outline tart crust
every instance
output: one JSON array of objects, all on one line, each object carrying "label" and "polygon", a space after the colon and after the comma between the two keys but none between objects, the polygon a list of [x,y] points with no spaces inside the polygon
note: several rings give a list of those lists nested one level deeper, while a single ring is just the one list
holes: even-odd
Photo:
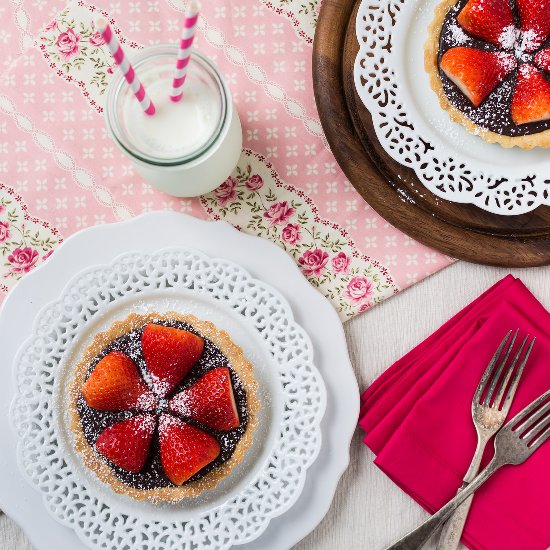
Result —
[{"label": "tart crust", "polygon": [[460,124],[466,128],[469,133],[479,136],[488,143],[497,143],[505,148],[511,148],[516,146],[523,149],[532,149],[536,147],[550,147],[550,129],[528,135],[518,136],[508,136],[484,129],[476,124],[451,103],[444,91],[439,72],[438,61],[439,46],[441,30],[448,11],[456,4],[458,0],[444,0],[434,9],[434,18],[428,28],[428,38],[424,47],[424,63],[425,69],[429,76],[431,86],[438,98],[440,105],[448,114],[451,120]]},{"label": "tart crust", "polygon": [[[227,332],[217,329],[213,323],[201,320],[192,315],[182,315],[175,312],[160,313],[153,312],[146,314],[131,314],[125,320],[114,323],[109,330],[96,335],[92,344],[86,349],[80,362],[76,367],[70,389],[70,404],[71,426],[74,436],[74,444],[77,451],[81,453],[84,463],[97,475],[100,480],[109,485],[116,493],[125,494],[137,500],[150,500],[156,502],[176,502],[187,497],[196,497],[205,490],[213,488],[230,473],[233,468],[243,460],[245,452],[250,448],[257,423],[257,417],[260,405],[257,395],[257,383],[253,375],[253,367],[244,357],[242,349],[232,342]],[[149,323],[176,320],[190,324],[200,335],[209,339],[218,347],[240,379],[246,392],[247,406],[247,426],[232,455],[228,460],[198,480],[181,485],[150,489],[142,489],[131,487],[120,480],[87,441],[82,428],[80,417],[77,410],[77,403],[91,363],[98,354],[113,341],[127,333]]]}]

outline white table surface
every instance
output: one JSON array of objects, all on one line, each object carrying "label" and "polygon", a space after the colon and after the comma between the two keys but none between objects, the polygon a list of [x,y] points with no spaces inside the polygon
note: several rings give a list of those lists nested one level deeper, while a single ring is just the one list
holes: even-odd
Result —
[{"label": "white table surface", "polygon": [[[526,270],[511,270],[492,268],[459,262],[434,275],[346,324],[346,330],[351,357],[361,389],[365,387],[394,361],[436,329],[452,315],[509,272],[520,277],[545,306],[550,309],[550,267]],[[352,445],[350,466],[342,478],[330,511],[315,531],[294,548],[298,550],[331,550],[338,548],[349,550],[382,550],[399,535],[404,533],[426,517],[426,513],[372,465],[373,454],[361,443],[362,433],[357,429]],[[32,546],[18,527],[4,515],[0,513],[0,550],[31,550]],[[434,546],[427,545],[425,550],[433,550]]]}]

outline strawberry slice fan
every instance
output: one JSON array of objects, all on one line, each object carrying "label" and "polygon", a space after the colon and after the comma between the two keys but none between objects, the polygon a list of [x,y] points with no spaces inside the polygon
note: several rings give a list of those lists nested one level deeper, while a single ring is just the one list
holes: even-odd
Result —
[{"label": "strawberry slice fan", "polygon": [[486,49],[458,46],[448,49],[441,58],[440,67],[448,77],[477,108],[512,71],[517,71],[510,108],[512,120],[518,125],[550,119],[550,48],[547,43],[550,36],[550,0],[515,0],[516,17],[513,12],[511,0],[469,0],[457,17],[457,22],[465,31],[486,43]]},{"label": "strawberry slice fan", "polygon": [[82,395],[89,407],[104,411],[130,411],[133,416],[109,426],[100,433],[95,443],[96,451],[115,465],[129,472],[140,472],[147,463],[155,430],[158,429],[161,463],[167,477],[175,485],[181,485],[220,455],[219,441],[199,426],[221,431],[228,431],[239,426],[240,422],[232,387],[229,367],[218,367],[210,370],[191,386],[169,398],[175,388],[179,385],[199,359],[204,349],[204,340],[192,332],[150,323],[146,326],[141,337],[141,346],[147,367],[150,386],[144,381],[136,364],[124,353],[117,351],[109,353],[99,361],[82,388]]}]

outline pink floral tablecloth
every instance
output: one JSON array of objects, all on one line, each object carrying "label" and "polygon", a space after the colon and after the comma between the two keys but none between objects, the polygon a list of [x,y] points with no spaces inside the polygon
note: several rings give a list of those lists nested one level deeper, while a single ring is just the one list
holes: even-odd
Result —
[{"label": "pink floral tablecloth", "polygon": [[272,240],[285,249],[298,263],[306,277],[330,299],[344,321],[449,264],[452,260],[421,245],[388,224],[369,207],[348,182],[328,148],[315,107],[311,75],[312,42],[320,0],[215,0],[204,2],[195,46],[215,60],[226,78],[234,96],[243,126],[245,147],[235,173],[214,192],[197,199],[176,199],[160,193],[143,181],[109,138],[102,115],[106,88],[113,72],[109,55],[92,23],[100,12],[109,19],[128,52],[148,44],[177,41],[185,5],[177,0],[118,0],[96,5],[82,1],[12,0],[0,7],[3,24],[0,40],[5,55],[0,90],[0,300],[20,278],[46,260],[64,238],[85,227],[122,220],[150,210],[176,210],[204,218],[227,220],[243,231]]}]

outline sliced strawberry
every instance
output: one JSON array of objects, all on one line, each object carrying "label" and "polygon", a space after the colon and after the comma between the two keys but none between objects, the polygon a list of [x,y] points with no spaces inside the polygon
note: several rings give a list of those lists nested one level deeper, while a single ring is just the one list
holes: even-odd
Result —
[{"label": "sliced strawberry", "polygon": [[142,379],[134,362],[122,352],[115,351],[110,353],[100,360],[85,383],[82,388],[82,394],[89,407],[104,411],[135,410],[149,411],[155,409],[158,403],[158,398],[149,389]]},{"label": "sliced strawberry", "polygon": [[174,485],[180,485],[218,457],[221,449],[218,441],[207,433],[171,415],[162,414],[159,423],[159,435],[161,462],[166,475]]},{"label": "sliced strawberry", "polygon": [[457,17],[457,21],[463,29],[474,36],[490,42],[496,45],[507,49],[513,47],[514,39],[510,38],[515,32],[513,16],[509,0],[469,0]]},{"label": "sliced strawberry", "polygon": [[204,348],[204,340],[198,336],[187,331],[150,323],[146,326],[142,334],[142,349],[152,381],[153,389],[159,396],[164,397],[170,393],[181,381],[201,356]]},{"label": "sliced strawberry", "polygon": [[239,417],[236,405],[228,367],[221,367],[209,371],[192,386],[173,397],[169,404],[169,408],[173,413],[189,417],[211,428],[222,431],[230,430],[240,425]]},{"label": "sliced strawberry", "polygon": [[441,59],[440,66],[449,79],[453,82],[472,103],[476,108],[517,65],[514,56],[500,52],[490,52],[467,47],[454,47],[445,52]]},{"label": "sliced strawberry", "polygon": [[519,67],[518,76],[511,104],[511,113],[513,121],[517,124],[522,124],[550,119],[550,83],[539,70],[529,64],[524,64]]},{"label": "sliced strawberry", "polygon": [[550,74],[550,48],[541,50],[537,53],[534,60],[536,65],[541,69],[545,71]]},{"label": "sliced strawberry", "polygon": [[550,35],[550,0],[516,0],[516,4],[519,11],[521,22],[521,29],[523,32],[523,38],[522,42],[524,51],[531,52],[535,51]]},{"label": "sliced strawberry", "polygon": [[136,416],[128,420],[116,423],[105,429],[98,437],[95,445],[97,451],[116,465],[129,472],[138,472],[142,470],[147,460],[150,446],[156,424],[155,416],[148,414]]}]

